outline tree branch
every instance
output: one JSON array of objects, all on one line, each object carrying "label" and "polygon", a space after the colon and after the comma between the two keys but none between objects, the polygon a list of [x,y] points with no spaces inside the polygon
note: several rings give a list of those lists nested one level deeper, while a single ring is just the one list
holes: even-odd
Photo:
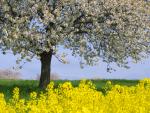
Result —
[{"label": "tree branch", "polygon": [[14,11],[12,6],[8,0],[6,0],[7,4],[10,8],[11,15],[12,14],[15,18],[17,15],[18,14]]}]

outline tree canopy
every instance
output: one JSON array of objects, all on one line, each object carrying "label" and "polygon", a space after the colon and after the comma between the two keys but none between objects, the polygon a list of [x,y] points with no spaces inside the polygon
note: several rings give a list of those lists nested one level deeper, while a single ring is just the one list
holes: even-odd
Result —
[{"label": "tree canopy", "polygon": [[81,63],[82,64],[94,65],[100,58],[105,62],[109,64],[111,63],[115,63],[119,66],[125,67],[129,58],[137,61],[149,54],[150,46],[150,2],[143,0],[0,0],[0,47],[2,51],[11,50],[16,54],[18,53],[22,55],[22,58],[38,56],[39,58],[43,52],[48,52],[52,51],[53,55],[57,54],[58,48],[60,44],[66,48],[71,50],[74,56],[80,56],[82,60]]}]

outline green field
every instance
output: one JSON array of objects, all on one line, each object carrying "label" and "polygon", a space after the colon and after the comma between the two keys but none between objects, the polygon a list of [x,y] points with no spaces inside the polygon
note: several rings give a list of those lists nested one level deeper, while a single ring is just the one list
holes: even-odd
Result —
[{"label": "green field", "polygon": [[[20,94],[22,98],[26,98],[26,100],[29,96],[29,93],[33,91],[39,92],[41,91],[38,87],[38,81],[34,80],[0,80],[0,93],[4,93],[6,100],[7,100],[12,97],[12,92],[14,88],[14,87],[18,87],[20,90]],[[116,84],[130,86],[134,86],[140,81],[136,80],[110,80],[114,86]],[[104,86],[105,88],[106,82],[109,80],[91,80],[96,86],[97,90],[104,92]],[[55,82],[55,87],[56,87],[61,83],[63,83],[68,80],[58,80],[53,82]],[[78,80],[74,80],[72,81],[71,81],[73,85],[73,86],[77,87],[80,81]]]}]

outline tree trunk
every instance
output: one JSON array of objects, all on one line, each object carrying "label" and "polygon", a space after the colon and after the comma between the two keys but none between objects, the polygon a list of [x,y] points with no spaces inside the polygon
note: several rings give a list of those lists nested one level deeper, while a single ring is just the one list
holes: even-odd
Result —
[{"label": "tree trunk", "polygon": [[50,82],[50,77],[51,67],[51,63],[53,51],[52,50],[49,52],[44,52],[40,55],[41,59],[40,58],[41,64],[41,73],[39,87],[43,89],[47,87],[47,86]]}]

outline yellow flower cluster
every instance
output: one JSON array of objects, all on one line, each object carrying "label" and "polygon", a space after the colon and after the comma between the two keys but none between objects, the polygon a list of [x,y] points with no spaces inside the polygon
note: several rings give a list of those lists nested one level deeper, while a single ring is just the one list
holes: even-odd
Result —
[{"label": "yellow flower cluster", "polygon": [[105,88],[107,92],[103,93],[97,90],[96,89],[92,82],[83,80],[84,81],[81,81],[78,87],[73,87],[71,83],[69,82],[63,83],[65,84],[60,84],[58,88],[54,88],[54,84],[52,81],[47,87],[46,91],[40,93],[32,92],[30,95],[30,99],[24,99],[20,98],[19,93],[19,89],[15,88],[13,92],[13,96],[8,103],[5,101],[4,96],[1,92],[0,97],[0,113],[150,113],[150,79],[143,79],[145,80],[141,80],[136,86],[127,87],[129,86],[111,85],[113,84],[109,81],[108,81]]}]

